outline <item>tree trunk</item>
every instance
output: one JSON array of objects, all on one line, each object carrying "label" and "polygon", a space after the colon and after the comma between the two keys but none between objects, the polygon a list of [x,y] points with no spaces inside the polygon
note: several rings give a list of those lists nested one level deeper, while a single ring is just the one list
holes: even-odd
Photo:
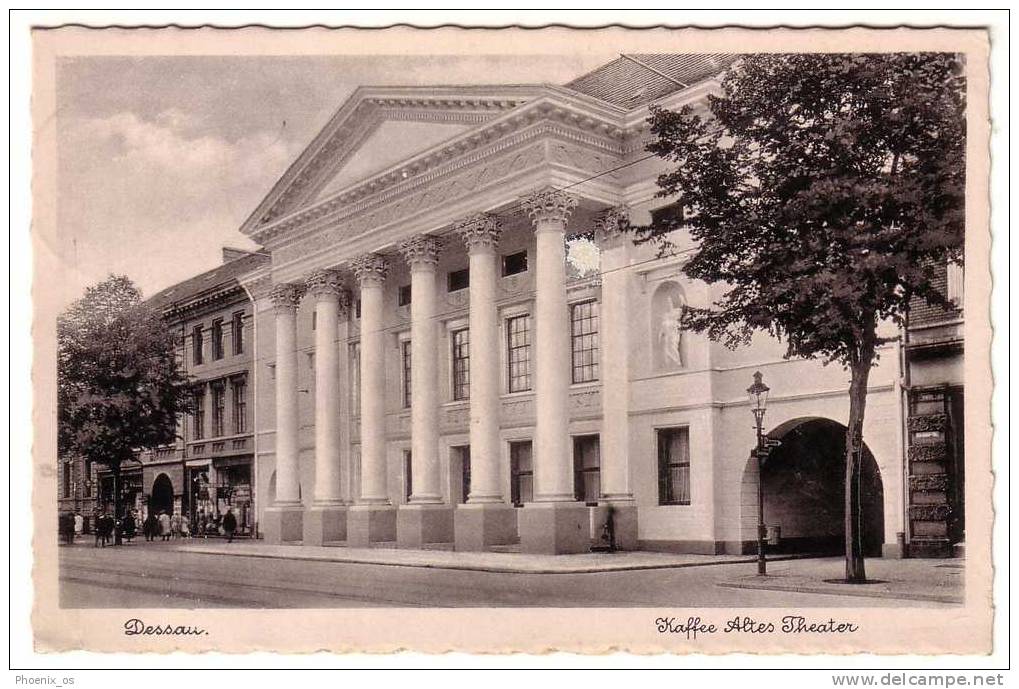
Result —
[{"label": "tree trunk", "polygon": [[111,468],[113,476],[114,490],[114,545],[122,545],[121,525],[121,488],[120,463],[116,461]]},{"label": "tree trunk", "polygon": [[869,375],[873,360],[873,347],[864,347],[859,360],[851,364],[850,409],[845,448],[845,501],[844,508],[845,530],[845,573],[847,583],[865,583],[866,577],[863,550],[862,507],[862,482],[863,430]]}]

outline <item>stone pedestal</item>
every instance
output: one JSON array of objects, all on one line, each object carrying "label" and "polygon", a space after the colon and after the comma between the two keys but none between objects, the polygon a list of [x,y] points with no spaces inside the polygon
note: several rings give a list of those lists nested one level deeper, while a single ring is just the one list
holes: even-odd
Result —
[{"label": "stone pedestal", "polygon": [[455,551],[483,551],[494,545],[503,545],[515,542],[517,535],[517,509],[503,503],[468,503],[457,506],[454,515],[454,535]]},{"label": "stone pedestal", "polygon": [[518,527],[522,552],[540,554],[562,554],[590,552],[591,541],[589,510],[585,504],[577,502],[547,502],[543,503],[527,503],[518,513]]},{"label": "stone pedestal", "polygon": [[281,544],[299,542],[303,539],[303,519],[304,511],[301,505],[292,505],[280,506],[266,507],[262,526],[264,541],[268,544]]},{"label": "stone pedestal", "polygon": [[351,547],[366,547],[374,543],[396,541],[396,533],[397,511],[395,507],[390,505],[355,505],[348,508],[347,515],[347,545]]},{"label": "stone pedestal", "polygon": [[615,550],[638,550],[638,517],[637,506],[633,500],[615,502],[602,502],[593,510],[591,529],[591,538],[593,543],[600,546],[609,546],[607,542],[602,539],[606,522],[610,515],[613,523],[613,538]]},{"label": "stone pedestal", "polygon": [[303,527],[303,544],[320,546],[326,543],[346,540],[347,510],[345,506],[340,505],[336,506],[314,506],[305,513]]},{"label": "stone pedestal", "polygon": [[453,542],[453,507],[442,504],[409,504],[400,506],[397,510],[396,525],[396,539],[398,548],[420,548],[427,544]]}]

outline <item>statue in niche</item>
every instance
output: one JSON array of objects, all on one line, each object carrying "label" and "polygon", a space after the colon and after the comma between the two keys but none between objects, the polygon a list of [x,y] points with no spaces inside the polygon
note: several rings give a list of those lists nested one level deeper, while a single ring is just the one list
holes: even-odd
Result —
[{"label": "statue in niche", "polygon": [[661,285],[654,295],[653,312],[655,316],[655,346],[657,350],[655,358],[659,369],[674,370],[685,366],[684,355],[684,337],[682,323],[682,318],[687,306],[687,302],[681,289],[675,282],[668,282]]}]

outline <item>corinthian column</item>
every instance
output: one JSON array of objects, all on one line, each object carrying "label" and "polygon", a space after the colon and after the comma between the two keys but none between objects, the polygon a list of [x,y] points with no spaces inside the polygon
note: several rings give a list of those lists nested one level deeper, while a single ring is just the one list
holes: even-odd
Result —
[{"label": "corinthian column", "polygon": [[574,499],[572,455],[568,430],[568,411],[571,356],[565,273],[565,223],[577,203],[576,198],[561,191],[550,189],[537,192],[525,198],[523,204],[534,225],[536,238],[535,349],[535,502],[525,507],[519,521],[521,545],[525,552],[582,552],[590,549],[588,510]]},{"label": "corinthian column", "polygon": [[355,260],[352,266],[359,285],[361,305],[361,340],[360,344],[361,384],[361,496],[358,503],[348,511],[347,539],[349,545],[366,545],[372,542],[395,540],[395,508],[391,505],[388,493],[385,433],[385,389],[383,319],[383,287],[388,264],[385,257],[371,252]]},{"label": "corinthian column", "polygon": [[304,543],[320,545],[326,542],[344,540],[346,536],[346,512],[343,504],[340,481],[340,393],[338,327],[341,308],[346,311],[348,299],[339,274],[331,270],[318,270],[307,279],[307,289],[315,298],[316,327],[315,336],[315,476],[314,501],[304,520]]},{"label": "corinthian column", "polygon": [[276,477],[276,500],[266,511],[264,532],[267,543],[278,543],[302,539],[302,507],[300,499],[297,385],[296,310],[303,293],[303,285],[285,284],[275,285],[270,295],[275,310],[276,332],[276,378],[275,382],[276,420],[275,447]]},{"label": "corinthian column", "polygon": [[455,515],[455,546],[457,550],[482,550],[489,546],[511,542],[516,537],[515,516],[512,509],[503,499],[503,478],[499,434],[500,403],[499,394],[499,334],[496,292],[498,255],[497,248],[502,230],[496,217],[488,214],[480,214],[466,219],[455,226],[469,253],[470,286],[469,345],[470,377],[470,469],[471,483],[467,504],[458,506]]},{"label": "corinthian column", "polygon": [[[612,518],[615,547],[622,549],[634,549],[637,545],[637,510],[630,486],[629,465],[629,325],[627,311],[630,281],[628,272],[630,239],[627,234],[629,215],[625,206],[607,209],[596,222],[595,231],[601,259],[601,279],[600,368],[602,379],[602,426],[600,438],[601,476],[601,504],[608,508],[599,512],[603,519]],[[594,533],[601,533],[600,525]]]},{"label": "corinthian column", "polygon": [[436,296],[436,270],[441,243],[438,237],[420,234],[405,241],[398,247],[409,266],[411,274],[411,384],[412,482],[409,503],[400,507],[397,518],[397,541],[399,547],[419,547],[426,543],[447,542],[452,540],[452,508],[442,503],[438,446],[438,404]]}]

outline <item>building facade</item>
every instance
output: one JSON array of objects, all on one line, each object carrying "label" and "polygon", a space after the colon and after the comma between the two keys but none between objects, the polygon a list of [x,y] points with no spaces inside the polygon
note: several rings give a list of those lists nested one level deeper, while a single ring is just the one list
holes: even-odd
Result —
[{"label": "building facade", "polygon": [[[516,548],[526,552],[577,553],[612,538],[616,546],[704,553],[746,552],[756,540],[757,482],[764,481],[766,522],[777,529],[776,549],[838,548],[842,532],[841,461],[848,410],[848,374],[838,367],[784,358],[785,346],[762,335],[737,352],[677,328],[683,307],[710,305],[722,289],[692,282],[680,271],[693,245],[680,230],[666,256],[620,232],[622,224],[647,224],[655,213],[673,213],[672,200],[658,198],[656,180],[665,163],[646,153],[648,105],[703,108],[729,58],[718,55],[636,55],[623,57],[564,86],[366,87],[357,90],[283,176],[241,228],[272,257],[238,278],[252,296],[254,360],[250,375],[255,424],[253,472],[256,517],[268,541],[467,549]],[[865,436],[865,532],[869,554],[900,555],[908,518],[899,345],[888,344],[871,376]],[[759,370],[772,391],[764,423],[770,438],[781,441],[759,478],[751,453],[756,437],[745,391]],[[188,441],[188,462],[195,462],[195,443]]]},{"label": "building facade", "polygon": [[[254,439],[251,377],[254,343],[252,302],[236,278],[268,262],[268,258],[257,253],[224,248],[223,265],[155,294],[147,302],[176,334],[179,361],[191,380],[195,413],[180,418],[177,443],[139,453],[137,463],[122,467],[122,501],[143,517],[161,512],[184,515],[197,529],[202,522],[216,522],[229,509],[234,510],[240,535],[256,535],[254,480]],[[100,471],[100,505],[112,510],[114,484],[108,471]]]}]

